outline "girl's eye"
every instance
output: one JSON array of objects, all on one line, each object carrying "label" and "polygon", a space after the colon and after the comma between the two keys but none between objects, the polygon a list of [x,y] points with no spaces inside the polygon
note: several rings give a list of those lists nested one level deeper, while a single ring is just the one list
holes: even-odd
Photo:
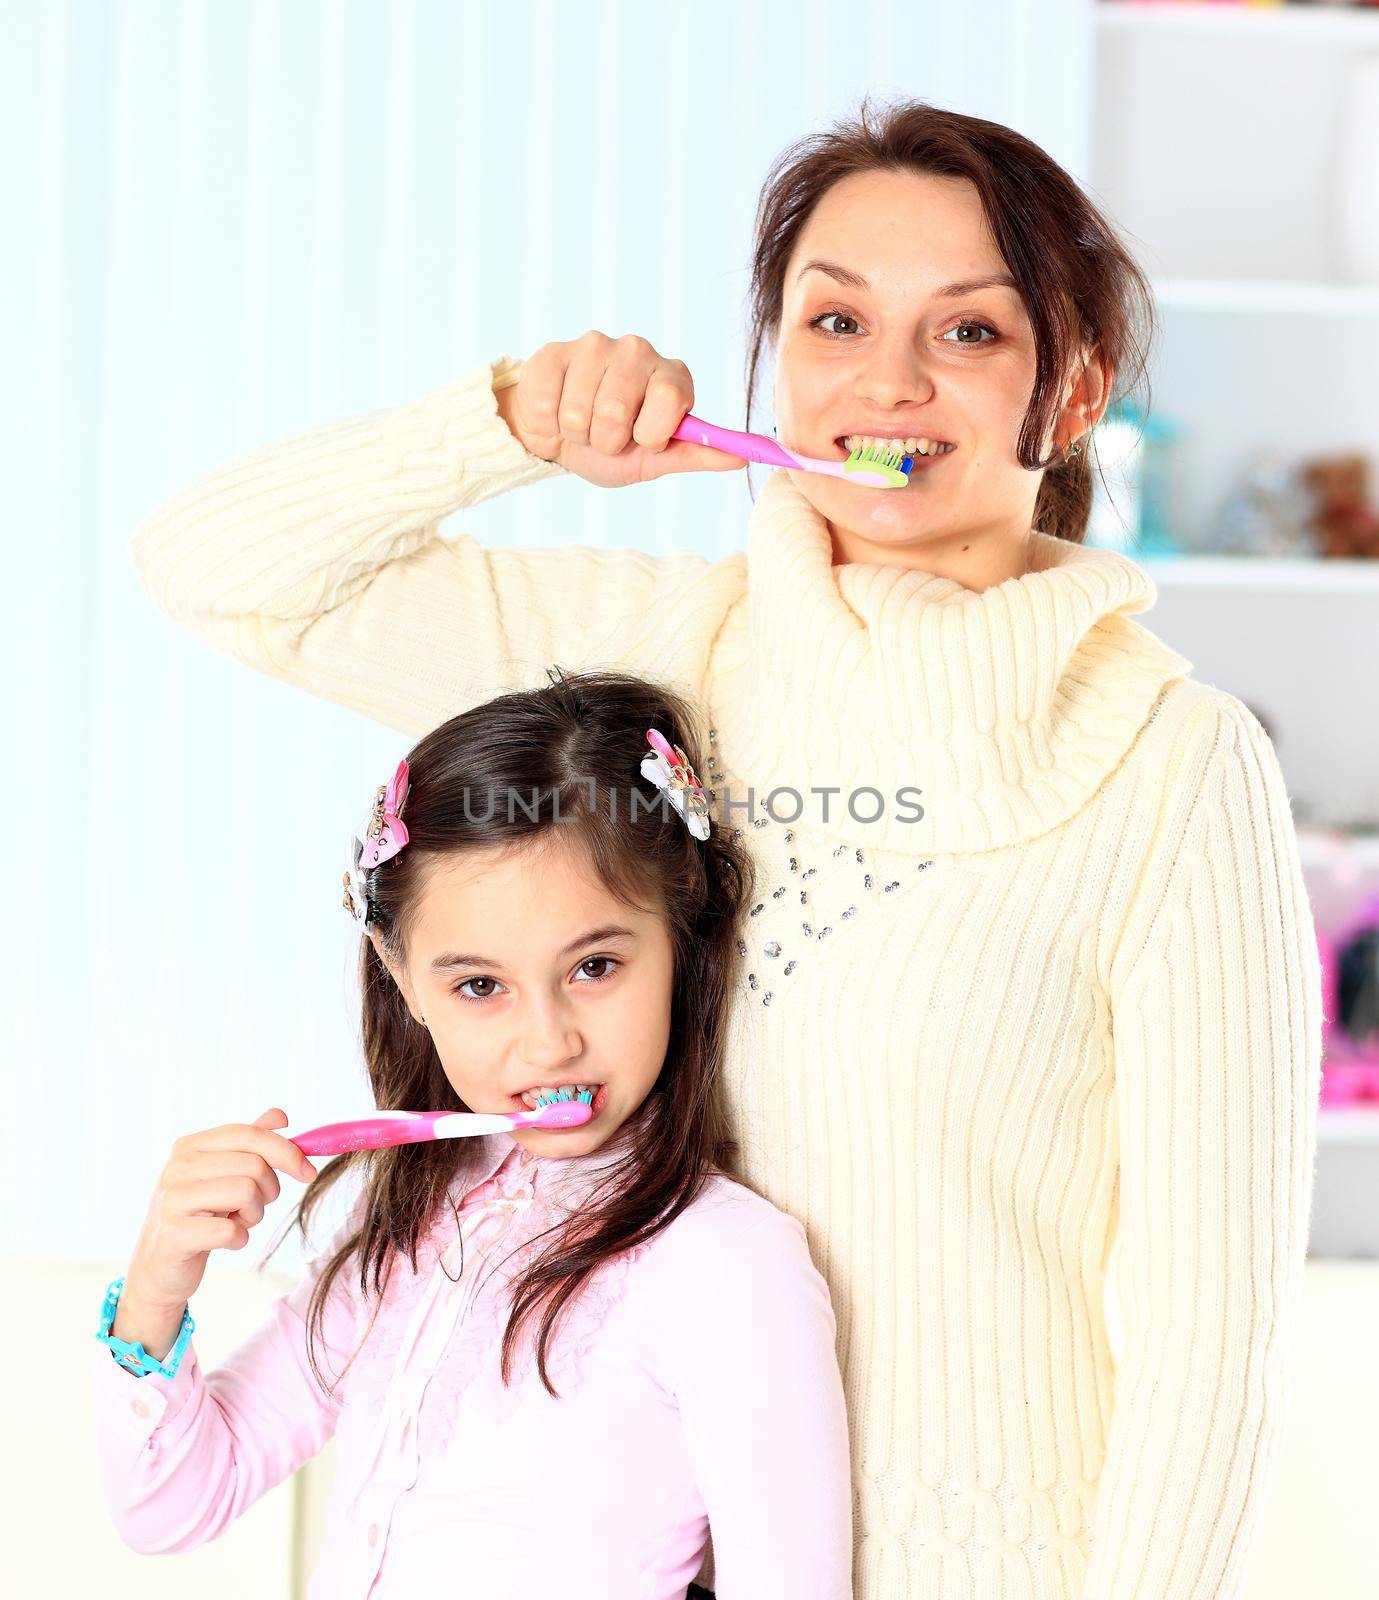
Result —
[{"label": "girl's eye", "polygon": [[[470,1003],[481,1004],[491,999],[493,995],[492,989],[480,994],[468,993],[466,991],[470,985],[495,985],[497,980],[487,976],[477,976],[465,979],[453,986],[454,992]],[[585,958],[577,970],[581,970],[590,966],[600,965],[614,969],[622,964],[617,958],[603,957]],[[612,975],[612,970],[601,975],[584,979],[583,986],[609,981]]]},{"label": "girl's eye", "polygon": [[[616,958],[602,957],[588,958],[580,964],[581,970],[585,967],[592,965],[601,965],[614,969],[622,964]],[[597,983],[606,981],[612,976],[612,972],[608,971],[600,976],[588,979],[589,983]]]},{"label": "girl's eye", "polygon": [[454,992],[470,1002],[480,1002],[491,998],[492,991],[478,995],[464,992],[470,984],[481,984],[492,985],[497,981],[484,975],[463,980],[454,986]]}]

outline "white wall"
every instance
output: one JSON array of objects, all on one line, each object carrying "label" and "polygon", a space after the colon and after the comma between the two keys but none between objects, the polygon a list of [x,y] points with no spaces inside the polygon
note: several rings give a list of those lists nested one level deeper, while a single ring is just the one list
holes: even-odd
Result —
[{"label": "white wall", "polygon": [[[1361,270],[1353,244],[1351,159],[1378,115],[1379,13],[1345,6],[1100,6],[1096,59],[1091,174],[1093,190],[1157,282],[1161,321],[1151,369],[1157,419],[1177,427],[1171,534],[1189,551],[1221,549],[1223,512],[1236,505],[1249,475],[1267,461],[1279,475],[1309,460],[1353,452],[1379,463],[1379,415],[1374,375],[1379,362],[1379,277]],[[1272,576],[1258,562],[1238,560],[1228,583],[1184,563],[1168,578],[1147,624],[1194,662],[1198,676],[1250,701],[1271,727],[1297,817],[1330,825],[1379,827],[1379,745],[1371,736],[1379,709],[1379,563],[1282,565]],[[1377,197],[1369,151],[1369,195]]]},{"label": "white wall", "polygon": [[[1248,571],[1214,587],[1199,576],[1184,577],[1184,563],[1170,563],[1166,570],[1147,564],[1158,580],[1159,598],[1149,614],[1138,619],[1191,661],[1194,677],[1242,698],[1266,723],[1288,787],[1294,822],[1379,832],[1379,744],[1374,737],[1379,679],[1379,569],[1354,580],[1352,589],[1343,580],[1311,588],[1264,578],[1272,564],[1239,560]],[[1250,582],[1249,566],[1260,567],[1260,582]]]},{"label": "white wall", "polygon": [[[702,413],[731,425],[742,419],[743,307],[753,208],[767,165],[785,144],[850,111],[863,90],[910,94],[1014,124],[1081,175],[1090,109],[1090,0],[982,0],[959,7],[880,0],[858,16],[823,3],[547,4],[92,3],[0,5],[0,152],[5,163],[0,282],[0,437],[6,442],[9,855],[0,1097],[13,1138],[0,1168],[0,1251],[119,1255],[131,1248],[154,1179],[176,1135],[283,1105],[298,1128],[367,1106],[351,1011],[351,930],[337,899],[345,839],[402,748],[394,735],[226,661],[168,624],[143,596],[127,556],[139,520],[202,473],[269,440],[335,417],[406,401],[483,360],[585,331],[638,332],[690,364]],[[605,542],[721,553],[743,543],[749,501],[742,477],[683,477],[609,496],[576,482],[548,483],[479,510],[471,529],[489,543]],[[245,1256],[287,1213],[283,1198]]]}]

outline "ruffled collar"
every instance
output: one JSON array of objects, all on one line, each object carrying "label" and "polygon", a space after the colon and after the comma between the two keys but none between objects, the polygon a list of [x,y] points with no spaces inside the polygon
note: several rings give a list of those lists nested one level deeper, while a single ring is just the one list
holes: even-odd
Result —
[{"label": "ruffled collar", "polygon": [[[819,815],[809,790],[832,785],[842,790],[830,808],[839,832],[878,847],[926,853],[982,851],[1026,840],[1057,826],[1081,808],[1123,757],[1167,682],[1191,672],[1191,663],[1130,618],[1155,604],[1156,586],[1140,565],[1122,555],[1033,532],[1032,571],[979,592],[924,571],[854,563],[834,568],[828,524],[780,468],[759,493],[749,524],[745,625],[724,651],[732,691],[715,702],[722,760],[739,800],[749,782],[760,798],[779,785],[804,795],[806,823]],[[890,801],[880,821],[861,823],[848,816],[847,795],[867,785]],[[864,817],[878,808],[875,798],[860,798],[856,808]],[[908,802],[893,799],[905,787],[921,792]],[[918,803],[925,815],[908,822]]]},{"label": "ruffled collar", "polygon": [[[369,1319],[370,1331],[347,1374],[353,1404],[377,1415],[373,1462],[389,1428],[397,1451],[417,1450],[402,1417],[409,1405],[424,1406],[437,1443],[465,1439],[470,1416],[504,1419],[528,1392],[537,1394],[532,1328],[516,1347],[511,1384],[501,1380],[501,1344],[511,1311],[513,1286],[550,1242],[550,1229],[575,1211],[582,1196],[628,1152],[636,1131],[630,1123],[588,1156],[559,1159],[529,1155],[510,1134],[465,1140],[465,1169],[449,1190],[453,1208],[445,1208],[419,1243],[415,1262],[389,1276],[385,1312]],[[608,1314],[625,1293],[631,1266],[648,1248],[643,1243],[604,1260],[558,1320],[547,1353],[547,1371],[561,1396],[579,1389],[587,1377],[588,1358]],[[639,1115],[655,1115],[662,1097],[653,1094]],[[370,1472],[361,1471],[355,1494],[366,1486]]]},{"label": "ruffled collar", "polygon": [[610,1139],[588,1154],[571,1157],[542,1156],[525,1148],[512,1134],[493,1134],[467,1140],[466,1163],[451,1184],[450,1197],[457,1210],[478,1197],[492,1183],[503,1195],[519,1189],[528,1190],[543,1209],[566,1217],[579,1209],[590,1194],[630,1152],[645,1119],[659,1115],[664,1096],[649,1094],[639,1112],[622,1125]]}]

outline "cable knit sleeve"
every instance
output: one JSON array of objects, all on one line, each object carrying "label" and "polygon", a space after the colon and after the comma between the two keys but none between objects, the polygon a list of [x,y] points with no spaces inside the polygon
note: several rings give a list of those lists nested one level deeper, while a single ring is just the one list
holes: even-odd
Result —
[{"label": "cable knit sleeve", "polygon": [[621,667],[664,679],[692,678],[702,665],[728,603],[745,585],[745,558],[739,553],[712,564],[692,551],[667,554],[570,546],[540,550],[484,548],[469,534],[441,538],[441,519],[508,490],[568,472],[525,451],[498,413],[494,390],[517,382],[523,363],[501,357],[410,404],[328,424],[253,452],[187,488],[135,532],[131,556],[148,594],[168,615],[234,659],[391,726],[417,735],[496,692],[543,683],[545,668]]},{"label": "cable knit sleeve", "polygon": [[1284,780],[1268,737],[1248,707],[1214,691],[1177,750],[1167,815],[1148,860],[1112,970],[1111,997],[1119,1171],[1118,1290],[1125,1332],[1083,1600],[1227,1600],[1239,1591],[1284,1413],[1287,1362],[1309,1228],[1321,1053],[1321,986],[1317,944]]},{"label": "cable knit sleeve", "polygon": [[[98,1471],[106,1505],[121,1539],[136,1552],[154,1554],[189,1551],[216,1538],[262,1496],[322,1449],[335,1431],[341,1401],[319,1385],[307,1358],[307,1313],[312,1291],[326,1263],[357,1224],[353,1215],[337,1231],[294,1289],[275,1301],[269,1318],[209,1374],[200,1367],[194,1335],[173,1378],[133,1374],[118,1363],[107,1346],[93,1341],[93,1395],[95,1405]],[[357,1305],[348,1263],[332,1284],[320,1337],[315,1342],[316,1363],[329,1381],[337,1377],[352,1354]]]}]

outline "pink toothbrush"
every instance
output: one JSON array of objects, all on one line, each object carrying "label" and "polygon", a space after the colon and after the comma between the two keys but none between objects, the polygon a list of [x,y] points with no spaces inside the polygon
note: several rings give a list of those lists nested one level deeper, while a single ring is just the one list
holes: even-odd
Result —
[{"label": "pink toothbrush", "polygon": [[377,1111],[368,1117],[331,1123],[286,1137],[307,1155],[329,1155],[368,1149],[378,1149],[430,1140],[474,1136],[525,1129],[570,1129],[588,1122],[594,1113],[590,1104],[575,1100],[554,1102],[525,1113],[480,1113]]},{"label": "pink toothbrush", "polygon": [[879,488],[905,487],[913,465],[912,458],[899,451],[884,452],[871,449],[854,450],[843,462],[810,457],[788,450],[776,441],[754,433],[721,428],[687,413],[670,437],[709,446],[749,461],[794,468],[839,477],[861,485]]}]

